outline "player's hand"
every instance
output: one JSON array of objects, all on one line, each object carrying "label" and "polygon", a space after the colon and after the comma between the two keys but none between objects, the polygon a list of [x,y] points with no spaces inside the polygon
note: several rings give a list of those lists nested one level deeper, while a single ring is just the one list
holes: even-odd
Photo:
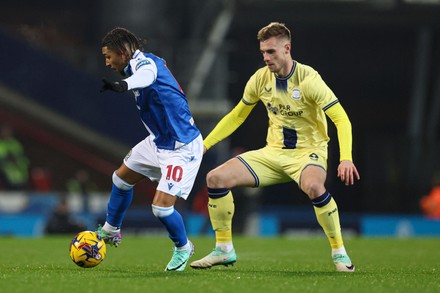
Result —
[{"label": "player's hand", "polygon": [[204,146],[203,153],[204,154],[206,154],[207,150],[206,146]]},{"label": "player's hand", "polygon": [[353,162],[348,160],[344,160],[342,161],[341,161],[338,167],[338,176],[341,180],[346,186],[350,185],[354,185],[354,179],[360,180],[360,176]]},{"label": "player's hand", "polygon": [[110,90],[121,93],[124,92],[128,90],[128,86],[127,82],[123,81],[110,81],[104,78],[103,80],[102,80],[104,84],[103,83],[102,87],[100,91],[101,93],[107,90]]}]

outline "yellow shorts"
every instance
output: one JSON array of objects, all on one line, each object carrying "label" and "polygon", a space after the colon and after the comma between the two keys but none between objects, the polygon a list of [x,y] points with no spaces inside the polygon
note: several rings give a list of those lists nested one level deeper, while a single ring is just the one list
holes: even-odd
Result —
[{"label": "yellow shorts", "polygon": [[281,149],[269,147],[265,147],[260,149],[246,152],[237,156],[246,166],[253,175],[256,182],[255,187],[261,186],[262,187],[287,182],[294,180],[299,186],[301,173],[304,168],[310,165],[313,165],[321,167],[325,170],[327,170],[327,148],[309,149],[305,150],[291,149]]}]

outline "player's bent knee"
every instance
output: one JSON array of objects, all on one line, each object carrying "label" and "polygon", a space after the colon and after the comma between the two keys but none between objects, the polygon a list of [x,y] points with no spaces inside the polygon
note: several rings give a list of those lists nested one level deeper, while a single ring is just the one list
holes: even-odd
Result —
[{"label": "player's bent knee", "polygon": [[207,185],[214,188],[223,187],[227,185],[227,179],[225,175],[223,173],[216,170],[212,170],[207,174],[206,179]]},{"label": "player's bent knee", "polygon": [[206,176],[206,181],[208,186],[213,186],[217,185],[219,180],[217,175],[215,171],[216,170],[213,170],[209,172],[208,173]]},{"label": "player's bent knee", "polygon": [[129,184],[122,179],[114,172],[112,176],[112,181],[114,185],[118,188],[122,190],[128,190],[132,188],[135,185]]},{"label": "player's bent knee", "polygon": [[301,189],[307,194],[310,199],[313,199],[320,196],[325,191],[325,187],[321,184],[320,183],[311,181],[312,182],[307,182],[303,184],[301,184]]},{"label": "player's bent knee", "polygon": [[152,205],[152,211],[155,217],[156,216],[158,218],[162,218],[166,217],[170,215],[174,212],[174,206],[166,207],[161,207],[154,205]]}]

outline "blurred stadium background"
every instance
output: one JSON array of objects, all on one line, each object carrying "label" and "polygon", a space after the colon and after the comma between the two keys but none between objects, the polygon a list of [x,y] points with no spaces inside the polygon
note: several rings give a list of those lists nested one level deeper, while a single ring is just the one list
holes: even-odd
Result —
[{"label": "blurred stadium background", "polygon": [[[440,0],[274,0],[270,1],[254,0],[162,0],[24,1],[2,1],[0,27],[1,74],[0,79],[0,125],[10,131],[23,148],[24,181],[11,186],[4,177],[0,184],[0,235],[42,236],[54,210],[64,210],[91,229],[104,219],[112,173],[130,148],[143,138],[145,133],[130,95],[99,94],[102,76],[117,77],[106,68],[100,50],[100,41],[104,34],[115,26],[126,27],[147,40],[146,49],[164,58],[186,93],[197,123],[205,136],[215,124],[241,97],[246,81],[255,70],[263,65],[256,38],[257,30],[272,21],[284,22],[293,32],[293,58],[317,69],[342,102],[352,120],[354,137],[354,159],[363,179],[348,189],[336,179],[338,148],[334,125],[328,125],[331,134],[328,187],[338,202],[343,229],[357,235],[392,235],[397,236],[440,235],[440,222],[422,216],[419,200],[433,188],[433,177],[440,168]],[[240,189],[235,191],[237,208],[234,223],[236,232],[266,236],[293,233],[313,233],[319,230],[309,200],[292,183],[263,189]],[[267,126],[265,110],[260,104],[243,126],[228,140],[218,145],[207,154],[190,199],[179,204],[192,234],[209,233],[204,205],[204,178],[207,171],[238,152],[264,146]],[[136,187],[134,200],[124,225],[125,232],[155,233],[160,225],[152,215],[149,206],[155,185],[145,181]]]}]

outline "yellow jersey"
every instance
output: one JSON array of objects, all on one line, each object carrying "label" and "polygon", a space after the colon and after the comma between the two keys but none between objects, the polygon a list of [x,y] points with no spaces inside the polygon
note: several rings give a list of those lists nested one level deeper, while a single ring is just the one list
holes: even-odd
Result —
[{"label": "yellow jersey", "polygon": [[243,97],[237,105],[226,115],[220,121],[204,140],[204,146],[208,149],[231,134],[246,120],[258,101],[262,101],[267,109],[269,121],[269,125],[267,137],[267,146],[282,149],[300,149],[327,148],[328,139],[326,115],[331,119],[337,129],[340,152],[340,160],[352,160],[352,144],[351,123],[345,111],[334,94],[321,78],[317,71],[310,67],[295,61],[290,73],[287,77],[279,78],[266,67],[257,70],[249,80],[245,88]]},{"label": "yellow jersey", "polygon": [[339,102],[337,98],[330,88],[324,82],[318,72],[311,67],[295,61],[290,74],[286,77],[280,78],[270,71],[267,66],[256,71],[246,84],[242,100],[245,104],[252,105],[261,100],[265,106],[267,110],[269,121],[269,126],[267,136],[267,145],[271,147],[289,149],[323,147],[327,146],[329,139],[327,132],[327,121],[324,111]]}]

